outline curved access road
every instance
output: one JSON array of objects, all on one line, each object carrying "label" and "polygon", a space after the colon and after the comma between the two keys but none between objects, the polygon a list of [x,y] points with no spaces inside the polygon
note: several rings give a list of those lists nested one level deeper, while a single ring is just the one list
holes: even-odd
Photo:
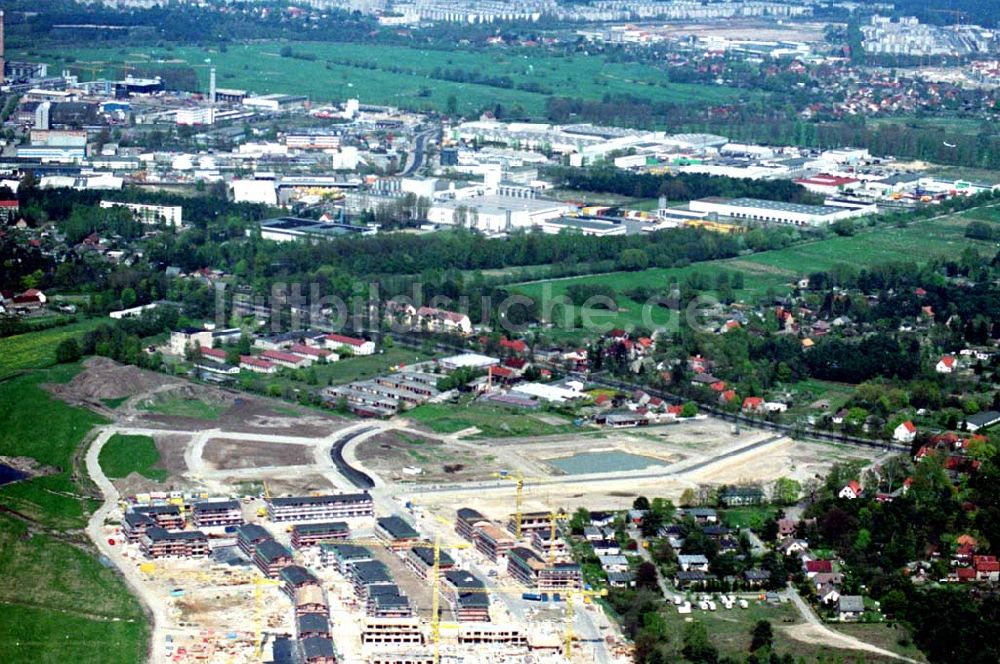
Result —
[{"label": "curved access road", "polygon": [[348,463],[344,455],[344,449],[347,444],[359,438],[365,437],[373,432],[383,427],[370,426],[358,429],[354,429],[340,436],[334,440],[330,451],[331,459],[340,474],[357,488],[365,490],[371,489],[376,486],[375,480],[368,474]]},{"label": "curved access road", "polygon": [[167,660],[165,645],[165,628],[168,622],[165,608],[162,602],[148,595],[145,584],[137,566],[120,555],[120,550],[108,544],[108,534],[104,526],[105,521],[118,503],[121,495],[101,469],[99,461],[99,454],[107,440],[116,432],[112,429],[103,429],[88,448],[85,459],[87,473],[102,492],[105,501],[91,516],[86,529],[87,533],[102,554],[112,561],[125,580],[131,591],[141,602],[151,620],[151,640],[149,658],[150,664],[165,664]]},{"label": "curved access road", "polygon": [[867,652],[913,664],[918,664],[916,661],[885,649],[878,647],[856,638],[836,631],[829,628],[823,623],[793,587],[789,587],[780,594],[791,600],[806,622],[802,624],[782,628],[793,638],[800,641],[828,646],[834,648]]}]

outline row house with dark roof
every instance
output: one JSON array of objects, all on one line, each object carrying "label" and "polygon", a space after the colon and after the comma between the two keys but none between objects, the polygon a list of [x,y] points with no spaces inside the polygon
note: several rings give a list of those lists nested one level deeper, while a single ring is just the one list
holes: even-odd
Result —
[{"label": "row house with dark roof", "polygon": [[292,528],[291,544],[294,549],[316,546],[325,541],[344,539],[349,537],[350,531],[347,523],[342,521],[298,524]]},{"label": "row house with dark roof", "polygon": [[194,525],[199,528],[210,527],[217,527],[240,526],[244,521],[241,506],[237,500],[226,500],[224,501],[205,501],[194,503],[191,512]]},{"label": "row house with dark roof", "polygon": [[[407,551],[406,562],[421,579],[428,579],[432,574],[432,570],[434,566],[434,547],[428,546],[414,546]],[[438,570],[442,573],[455,567],[455,561],[446,551],[440,550],[439,557]]]},{"label": "row house with dark roof", "polygon": [[299,565],[290,565],[280,569],[278,573],[278,577],[283,583],[282,590],[289,598],[294,600],[296,592],[302,588],[309,586],[322,587],[319,579],[308,569]]},{"label": "row house with dark roof", "polygon": [[140,540],[140,548],[144,555],[150,558],[179,557],[200,557],[209,555],[210,551],[207,536],[200,531],[169,531],[158,526],[152,526],[145,531]]},{"label": "row house with dark roof", "polygon": [[472,573],[464,570],[450,570],[445,572],[442,577],[442,588],[445,593],[445,597],[454,607],[456,618],[459,622],[490,622],[489,609],[490,603],[484,582]]},{"label": "row house with dark roof", "polygon": [[262,541],[255,546],[253,557],[253,562],[267,578],[276,578],[282,569],[293,564],[292,553],[284,546],[272,539]]},{"label": "row house with dark roof", "polygon": [[304,521],[313,520],[317,521],[374,516],[374,507],[371,495],[367,492],[339,494],[318,496],[276,497],[268,501],[267,509],[270,520],[277,522],[288,521]]},{"label": "row house with dark roof", "polygon": [[358,563],[373,560],[373,555],[367,547],[349,544],[339,544],[322,543],[320,547],[320,558],[323,565],[335,567],[343,576],[348,577],[352,575],[353,566]]},{"label": "row house with dark roof", "polygon": [[246,524],[238,528],[237,533],[237,546],[246,556],[252,558],[257,545],[266,540],[273,540],[273,536],[266,529],[259,525],[255,524]]},{"label": "row house with dark roof", "polygon": [[375,533],[378,538],[384,541],[390,549],[397,551],[409,548],[421,540],[420,535],[412,526],[401,517],[394,515],[392,516],[378,518],[376,522]]}]

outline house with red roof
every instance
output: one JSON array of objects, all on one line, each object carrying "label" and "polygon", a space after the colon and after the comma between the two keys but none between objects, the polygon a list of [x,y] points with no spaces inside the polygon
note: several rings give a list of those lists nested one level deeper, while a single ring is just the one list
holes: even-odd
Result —
[{"label": "house with red roof", "polygon": [[523,373],[527,367],[528,363],[527,359],[516,357],[509,357],[503,363],[503,365],[511,369],[519,375]]},{"label": "house with red roof", "polygon": [[489,375],[491,380],[495,382],[506,383],[514,381],[517,377],[511,368],[499,366],[491,366],[489,369]]},{"label": "house with red roof", "polygon": [[314,361],[318,361],[325,358],[328,361],[335,361],[339,360],[339,355],[329,350],[303,344],[294,344],[290,347],[288,352],[305,357],[310,358]]},{"label": "house with red roof", "polygon": [[947,577],[950,582],[966,583],[970,583],[976,580],[976,570],[970,567],[956,567]]},{"label": "house with red roof", "polygon": [[204,346],[200,346],[200,355],[205,359],[219,363],[225,363],[226,361],[227,353],[220,349]]},{"label": "house with red roof", "polygon": [[763,408],[764,401],[762,397],[749,396],[744,399],[741,408],[743,412],[747,413],[760,412]]},{"label": "house with red roof", "polygon": [[725,405],[731,402],[736,399],[736,392],[731,389],[725,391],[721,394],[719,398],[719,402],[721,405]]},{"label": "house with red roof", "polygon": [[528,351],[528,345],[522,340],[511,340],[506,337],[502,337],[500,341],[500,347],[513,353],[522,354]]},{"label": "house with red roof", "polygon": [[19,214],[19,202],[16,198],[11,200],[0,200],[0,223],[8,224],[16,220]]},{"label": "house with red roof", "polygon": [[13,307],[23,309],[38,309],[44,306],[48,300],[45,295],[40,289],[32,288],[16,295],[12,299]]},{"label": "house with red roof", "polygon": [[912,442],[915,439],[917,430],[914,424],[910,420],[906,420],[897,426],[893,433],[893,440],[897,442],[908,443]]},{"label": "house with red roof", "polygon": [[299,355],[277,350],[266,350],[261,354],[261,358],[282,367],[296,369],[310,366],[314,361],[314,357]]},{"label": "house with red roof", "polygon": [[324,342],[327,349],[338,351],[347,351],[356,356],[372,355],[375,351],[375,345],[373,341],[336,334],[328,334],[324,336]]},{"label": "house with red roof", "polygon": [[998,561],[996,556],[982,556],[978,555],[973,557],[973,567],[976,573],[976,580],[983,581],[994,583],[1000,582],[1000,561]]},{"label": "house with red roof", "polygon": [[724,392],[727,388],[727,382],[719,380],[710,385],[710,389],[716,393],[720,393]]},{"label": "house with red roof", "polygon": [[951,374],[957,367],[957,361],[955,357],[950,355],[945,355],[940,358],[935,368],[936,372],[944,374]]},{"label": "house with red roof", "polygon": [[276,373],[279,369],[278,365],[266,360],[250,355],[240,355],[240,369],[250,371],[255,373],[272,374]]},{"label": "house with red roof", "polygon": [[863,494],[863,490],[859,482],[855,480],[852,480],[845,485],[838,494],[838,498],[851,500],[859,498]]},{"label": "house with red roof", "polygon": [[810,177],[800,178],[793,181],[802,186],[811,192],[823,195],[835,195],[841,192],[855,189],[861,184],[860,180],[851,177],[823,173]]},{"label": "house with red roof", "polygon": [[803,563],[807,578],[811,578],[820,573],[827,574],[831,574],[833,571],[832,562],[829,560],[810,560]]},{"label": "house with red roof", "polygon": [[671,405],[667,407],[666,414],[675,418],[680,417],[682,412],[683,406],[679,405]]}]

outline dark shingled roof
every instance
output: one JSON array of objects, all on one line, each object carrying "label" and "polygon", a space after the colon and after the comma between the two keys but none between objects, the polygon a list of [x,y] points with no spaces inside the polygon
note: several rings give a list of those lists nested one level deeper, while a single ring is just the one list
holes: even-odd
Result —
[{"label": "dark shingled roof", "polygon": [[265,562],[269,563],[284,557],[291,558],[291,553],[286,547],[271,539],[262,541],[256,546],[255,551]]},{"label": "dark shingled roof", "polygon": [[301,640],[302,651],[306,660],[318,658],[331,658],[335,657],[334,643],[330,638],[313,637]]},{"label": "dark shingled roof", "polygon": [[371,502],[371,496],[366,492],[360,493],[316,496],[280,497],[275,497],[270,500],[271,504],[277,506],[292,506],[326,504],[343,504],[365,502]]},{"label": "dark shingled roof", "polygon": [[377,519],[377,526],[383,530],[395,539],[413,539],[419,537],[419,533],[408,523],[400,517],[395,516],[384,517]]}]

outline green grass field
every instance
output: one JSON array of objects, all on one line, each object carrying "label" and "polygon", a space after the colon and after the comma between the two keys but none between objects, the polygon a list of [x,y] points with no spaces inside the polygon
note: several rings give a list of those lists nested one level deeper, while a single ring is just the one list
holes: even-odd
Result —
[{"label": "green grass field", "polygon": [[159,481],[165,481],[167,474],[166,470],[153,468],[160,461],[160,456],[152,437],[141,435],[130,435],[114,434],[105,444],[100,453],[99,460],[101,466],[107,476],[113,478],[123,478],[134,472],[138,473],[147,478]]},{"label": "green grass field", "polygon": [[79,369],[78,365],[61,365],[48,370],[39,371],[0,382],[0,455],[32,457],[45,466],[56,468],[58,472],[0,488],[0,503],[56,528],[79,527],[84,526],[86,500],[81,498],[72,476],[75,454],[85,436],[92,427],[107,421],[89,410],[70,406],[52,397],[40,384],[68,381]]},{"label": "green grass field", "polygon": [[0,661],[7,663],[58,663],[71,661],[99,664],[104,662],[139,663],[145,659],[148,630],[141,608],[112,571],[99,563],[93,554],[47,534],[32,533],[29,537],[23,524],[7,516],[0,516],[0,568],[5,572],[5,582],[0,589],[0,609],[8,613],[9,619],[0,621]]},{"label": "green grass field", "polygon": [[227,408],[223,403],[211,403],[198,399],[173,397],[167,399],[144,402],[139,404],[140,409],[163,415],[186,417],[205,420],[217,420]]},{"label": "green grass field", "polygon": [[320,384],[340,384],[372,378],[385,373],[395,367],[429,360],[432,356],[420,351],[406,348],[394,347],[372,355],[343,358],[336,362],[320,365],[314,365]]},{"label": "green grass field", "polygon": [[684,625],[690,622],[701,622],[706,626],[711,643],[718,649],[720,656],[732,656],[741,662],[748,652],[751,640],[751,630],[758,620],[767,620],[771,622],[774,635],[774,651],[780,655],[791,654],[797,662],[848,663],[863,662],[869,664],[895,661],[880,656],[832,648],[795,640],[784,631],[785,627],[803,622],[801,617],[791,604],[781,604],[774,606],[752,600],[748,609],[725,610],[721,605],[716,612],[702,611],[696,608],[691,615],[680,615],[673,606],[665,608],[663,613],[671,636],[668,648],[672,650],[677,661],[682,661],[683,633]]},{"label": "green grass field", "polygon": [[772,506],[750,506],[746,507],[725,509],[723,516],[723,520],[728,527],[733,528],[752,529],[759,530],[769,518],[773,517],[777,511],[777,508]]},{"label": "green grass field", "polygon": [[[580,433],[586,430],[576,426],[564,418],[550,413],[536,414],[524,410],[507,408],[476,402],[464,405],[438,404],[425,404],[405,413],[405,417],[415,420],[437,433],[448,434],[475,427],[481,431],[476,437],[484,438],[517,437],[533,437],[569,433]],[[562,420],[566,424],[553,424],[557,420]]]},{"label": "green grass field", "polygon": [[[679,268],[653,268],[636,272],[617,272],[555,280],[532,282],[512,286],[517,291],[542,301],[563,295],[571,284],[591,284],[612,287],[620,294],[615,300],[620,310],[615,314],[597,311],[595,320],[606,328],[629,325],[662,326],[676,320],[676,315],[658,307],[650,307],[645,317],[643,304],[627,298],[623,292],[639,285],[664,289],[671,280],[682,282],[690,273],[708,274],[712,283],[719,272],[743,273],[745,287],[735,293],[737,300],[746,302],[755,300],[771,288],[778,292],[787,291],[794,280],[811,272],[831,269],[839,265],[849,265],[858,269],[895,261],[910,261],[922,263],[935,258],[956,257],[967,247],[973,247],[991,257],[996,251],[995,243],[970,240],[964,237],[964,230],[970,220],[967,213],[945,219],[920,221],[904,227],[883,226],[848,237],[837,236],[780,249],[729,259],[702,262]],[[992,214],[987,210],[978,210],[978,214]],[[558,306],[553,313],[561,313]]]},{"label": "green grass field", "polygon": [[[6,578],[0,589],[0,607],[10,618],[0,622],[0,661],[21,664],[75,662],[101,664],[108,661],[135,664],[144,661],[149,636],[145,618],[139,605],[113,571],[103,566],[85,536],[78,532],[97,503],[83,494],[73,474],[74,458],[90,429],[106,420],[91,411],[71,406],[50,396],[41,384],[67,382],[79,371],[79,365],[58,365],[0,381],[0,455],[31,456],[57,472],[0,488],[0,503],[22,516],[0,514],[0,566]],[[42,341],[19,340],[21,348],[41,348]],[[43,354],[34,353],[34,361],[42,365],[49,363]],[[51,337],[50,330],[29,336]],[[31,361],[27,357],[22,364],[26,369]]]},{"label": "green grass field", "polygon": [[56,363],[55,348],[64,339],[78,337],[83,333],[94,328],[104,321],[95,318],[67,325],[24,334],[0,338],[0,378],[28,369],[48,367]]},{"label": "green grass field", "polygon": [[[229,46],[225,52],[195,47],[155,48],[140,52],[123,49],[65,49],[51,55],[54,66],[75,68],[86,81],[96,72],[97,76],[117,74],[115,69],[103,63],[146,62],[160,66],[198,64],[197,74],[206,91],[208,82],[207,58],[217,67],[220,87],[234,87],[265,93],[303,94],[318,102],[357,97],[364,103],[387,104],[414,109],[446,109],[449,97],[455,97],[458,112],[469,114],[499,103],[510,109],[520,105],[524,113],[537,118],[543,116],[548,95],[593,99],[626,94],[655,101],[679,103],[706,103],[734,101],[747,93],[725,87],[670,83],[665,65],[608,62],[603,56],[571,57],[534,50],[434,50],[392,45],[360,50],[357,44],[296,42],[289,44],[294,53],[317,58],[313,61],[279,55],[284,44],[278,41]],[[435,70],[486,73],[492,78],[509,77],[514,89],[432,78]],[[515,88],[527,85],[532,91]]]}]

